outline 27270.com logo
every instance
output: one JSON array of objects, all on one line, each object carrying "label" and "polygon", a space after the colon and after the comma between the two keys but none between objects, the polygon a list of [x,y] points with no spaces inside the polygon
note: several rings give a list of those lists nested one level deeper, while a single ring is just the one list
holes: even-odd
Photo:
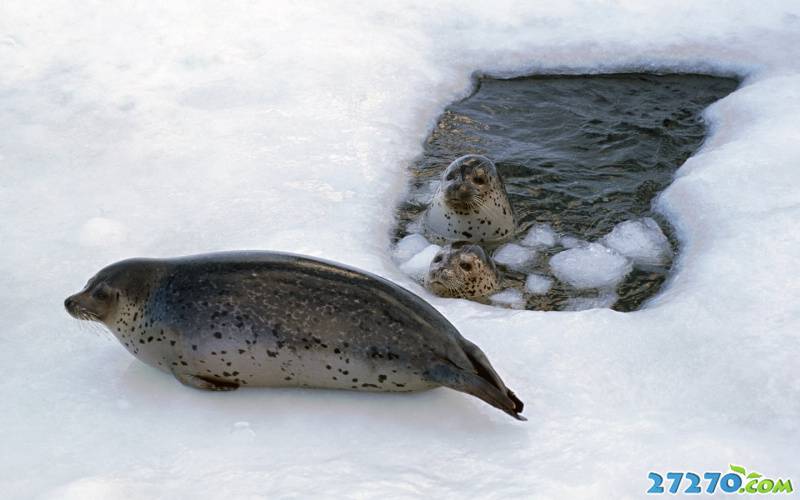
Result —
[{"label": "27270.com logo", "polygon": [[755,471],[748,473],[743,467],[730,464],[730,472],[706,472],[701,475],[693,472],[666,472],[666,486],[664,476],[656,472],[649,472],[648,477],[653,483],[647,491],[648,494],[658,494],[665,493],[675,494],[679,493],[692,494],[707,493],[712,494],[719,490],[724,493],[757,494],[774,493],[791,493],[793,489],[790,479],[770,479]]}]

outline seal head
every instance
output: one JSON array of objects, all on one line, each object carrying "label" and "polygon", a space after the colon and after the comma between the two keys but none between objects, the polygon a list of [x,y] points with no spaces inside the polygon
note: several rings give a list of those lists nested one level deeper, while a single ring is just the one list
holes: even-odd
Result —
[{"label": "seal head", "polygon": [[425,226],[432,232],[448,240],[463,240],[473,242],[501,242],[513,237],[516,225],[515,216],[507,195],[504,184],[493,162],[484,156],[476,155],[467,155],[454,160],[442,173],[439,186],[425,215]]},{"label": "seal head", "polygon": [[443,297],[476,299],[486,297],[500,289],[500,277],[496,267],[492,260],[488,258],[482,247],[476,244],[455,243],[444,247],[437,253],[432,262],[425,280],[425,286],[435,294]]},{"label": "seal head", "polygon": [[154,259],[129,259],[114,264],[103,269],[90,279],[81,291],[68,297],[64,302],[65,308],[70,315],[76,319],[94,321],[109,325],[113,325],[117,319],[121,306],[132,301],[140,301],[149,294],[150,283],[159,270]]}]

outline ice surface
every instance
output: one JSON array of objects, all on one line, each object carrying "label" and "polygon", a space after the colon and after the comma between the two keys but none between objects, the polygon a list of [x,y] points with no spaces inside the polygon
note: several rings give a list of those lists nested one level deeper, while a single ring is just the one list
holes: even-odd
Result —
[{"label": "ice surface", "polygon": [[569,235],[560,237],[559,243],[564,247],[568,249],[589,245],[586,241]]},{"label": "ice surface", "polygon": [[100,217],[95,217],[88,220],[81,228],[79,238],[81,245],[88,246],[109,246],[121,244],[127,239],[127,231],[124,225],[118,221]]},{"label": "ice surface", "polygon": [[571,249],[560,252],[552,257],[549,262],[550,267],[553,273],[558,279],[579,289],[586,288],[604,288],[616,286],[633,269],[630,260],[616,252],[598,243],[591,243],[586,246]]},{"label": "ice surface", "polygon": [[431,244],[426,247],[407,261],[400,265],[400,269],[409,276],[416,281],[421,282],[427,274],[432,261],[441,248],[439,245]]},{"label": "ice surface", "polygon": [[530,293],[539,295],[547,293],[553,284],[553,280],[545,276],[537,274],[529,274],[526,279],[525,284],[525,290]]},{"label": "ice surface", "polygon": [[397,264],[404,263],[430,245],[430,242],[423,236],[419,234],[409,234],[397,242],[393,251],[393,258]]},{"label": "ice surface", "polygon": [[490,301],[493,305],[517,309],[524,309],[525,305],[525,300],[522,292],[515,288],[509,288],[488,297]]},{"label": "ice surface", "polygon": [[609,308],[618,300],[618,296],[613,290],[602,290],[596,297],[572,297],[567,300],[563,310],[570,311],[578,311],[599,308]]},{"label": "ice surface", "polygon": [[522,245],[529,246],[536,248],[548,248],[554,246],[558,240],[558,235],[553,230],[549,224],[535,224],[528,232],[521,242]]},{"label": "ice surface", "polygon": [[648,217],[637,220],[631,220],[622,222],[616,225],[609,234],[603,237],[602,243],[606,246],[631,259],[637,266],[659,266],[668,263],[672,255],[672,251],[669,242],[656,221]]},{"label": "ice surface", "polygon": [[[1,497],[10,499],[269,498],[293,497],[548,498],[642,498],[650,471],[720,471],[739,461],[765,474],[798,479],[800,297],[800,146],[796,136],[800,115],[800,5],[796,2],[455,2],[25,2],[0,2],[0,303]],[[570,312],[513,311],[431,296],[396,267],[389,256],[395,209],[407,184],[406,168],[422,151],[421,144],[446,104],[469,94],[473,71],[496,74],[698,70],[747,76],[743,87],[708,109],[712,135],[698,154],[688,160],[654,206],[676,229],[682,250],[666,288],[644,310],[626,314],[604,309]],[[266,248],[321,256],[372,271],[423,295],[484,351],[503,379],[526,402],[527,423],[518,422],[474,399],[445,389],[407,395],[255,388],[217,395],[194,391],[132,359],[119,343],[66,317],[61,302],[106,263],[130,256],[165,256],[236,248]],[[125,241],[107,237],[82,239],[85,224],[98,216],[125,227]]]},{"label": "ice surface", "polygon": [[496,263],[507,267],[513,270],[523,271],[533,265],[536,260],[536,251],[514,243],[507,243],[498,248],[494,253],[492,257]]}]

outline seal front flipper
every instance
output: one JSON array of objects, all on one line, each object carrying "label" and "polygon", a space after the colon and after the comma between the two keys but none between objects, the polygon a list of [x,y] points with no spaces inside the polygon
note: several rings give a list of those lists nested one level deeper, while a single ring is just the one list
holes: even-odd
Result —
[{"label": "seal front flipper", "polygon": [[229,391],[237,389],[239,385],[234,383],[211,379],[201,376],[177,372],[172,372],[178,381],[187,386],[197,389],[215,391]]}]

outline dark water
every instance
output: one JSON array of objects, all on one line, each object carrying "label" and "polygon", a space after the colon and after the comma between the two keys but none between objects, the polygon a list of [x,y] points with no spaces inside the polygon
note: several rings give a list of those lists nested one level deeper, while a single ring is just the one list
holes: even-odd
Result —
[{"label": "dark water", "polygon": [[[411,167],[412,184],[408,201],[399,208],[397,238],[406,235],[408,224],[422,213],[432,190],[432,183],[452,160],[467,153],[484,154],[495,161],[504,180],[523,232],[534,223],[548,223],[559,233],[593,241],[605,235],[619,222],[644,216],[655,218],[677,252],[677,242],[665,220],[651,211],[651,200],[671,182],[675,170],[701,146],[706,132],[701,113],[708,105],[734,91],[738,80],[691,74],[619,74],[588,76],[543,76],[508,79],[480,78],[475,94],[448,107],[426,142],[423,156]],[[669,265],[661,268],[631,273],[617,289],[619,298],[613,309],[632,311],[657,292],[669,272]],[[529,298],[527,308],[544,310],[560,309],[567,298],[592,294],[557,283],[547,295]],[[536,272],[549,275],[548,258],[564,248],[556,247],[540,254]],[[525,276],[508,272],[505,278],[512,284],[521,283]]]}]

